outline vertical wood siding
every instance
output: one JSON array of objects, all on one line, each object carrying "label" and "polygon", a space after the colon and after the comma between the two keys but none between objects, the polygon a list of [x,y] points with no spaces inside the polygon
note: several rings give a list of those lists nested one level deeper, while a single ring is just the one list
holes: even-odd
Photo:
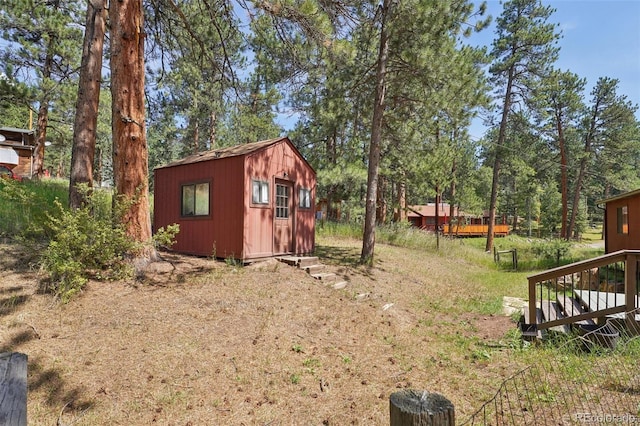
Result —
[{"label": "vertical wood siding", "polygon": [[[605,226],[606,252],[611,253],[622,249],[635,250],[640,249],[640,194],[634,194],[636,195],[611,201],[606,203],[606,222]],[[618,233],[618,221],[617,208],[627,206],[628,224],[628,233],[624,234]]]},{"label": "vertical wood siding", "polygon": [[[314,252],[315,246],[315,172],[293,147],[287,139],[283,140],[258,151],[249,154],[155,169],[154,204],[154,229],[174,223],[180,223],[180,232],[173,250],[183,253],[210,256],[214,251],[217,257],[231,257],[244,260],[278,255],[274,250],[275,179],[289,181],[292,185],[292,221],[294,238],[292,253],[302,254]],[[181,186],[186,183],[210,180],[210,215],[206,217],[181,217]],[[256,205],[252,203],[252,183],[254,179],[269,182],[269,205]],[[301,187],[311,189],[311,209],[299,209],[299,191]]]}]

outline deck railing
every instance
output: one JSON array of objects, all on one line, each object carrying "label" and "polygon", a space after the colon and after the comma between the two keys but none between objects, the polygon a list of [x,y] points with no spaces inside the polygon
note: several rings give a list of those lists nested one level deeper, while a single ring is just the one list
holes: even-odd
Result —
[{"label": "deck railing", "polygon": [[[486,236],[488,232],[488,225],[474,224],[443,224],[442,231],[443,235],[450,235],[463,237],[466,236]],[[494,227],[494,235],[505,236],[509,234],[509,225],[503,224],[496,224]]]},{"label": "deck railing", "polygon": [[627,323],[630,328],[637,328],[637,318],[634,313],[638,307],[639,280],[638,276],[640,256],[640,250],[623,250],[587,260],[556,268],[528,277],[529,288],[528,325],[535,325],[535,330],[543,330],[552,327],[600,320],[609,317],[617,318]]}]

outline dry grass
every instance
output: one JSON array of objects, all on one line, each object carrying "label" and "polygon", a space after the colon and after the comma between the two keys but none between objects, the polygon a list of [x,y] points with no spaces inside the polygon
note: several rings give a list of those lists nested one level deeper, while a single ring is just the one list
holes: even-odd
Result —
[{"label": "dry grass", "polygon": [[29,425],[134,425],[155,423],[169,425],[388,425],[388,395],[401,388],[425,389],[445,395],[455,404],[458,418],[463,419],[491,397],[503,379],[520,368],[505,336],[516,324],[499,314],[486,314],[486,289],[468,279],[479,267],[465,261],[378,244],[375,268],[356,266],[360,242],[352,240],[323,239],[318,251],[329,268],[350,282],[344,290],[336,290],[291,267],[272,261],[241,268],[207,259],[166,255],[172,265],[156,265],[144,282],[91,282],[81,296],[64,306],[38,291],[38,275],[28,268],[29,258],[14,245],[1,246],[0,266],[3,276],[0,286],[0,352],[19,351],[29,355]]}]

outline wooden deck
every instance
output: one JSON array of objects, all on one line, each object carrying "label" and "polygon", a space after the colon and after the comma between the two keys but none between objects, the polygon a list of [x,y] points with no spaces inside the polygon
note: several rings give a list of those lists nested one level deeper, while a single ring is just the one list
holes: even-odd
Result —
[{"label": "wooden deck", "polygon": [[[577,298],[582,301],[589,311],[593,312],[615,307],[626,306],[626,299],[625,294],[621,293],[601,292],[597,291],[581,290],[576,289],[574,292]],[[625,319],[626,315],[625,313],[616,313],[614,314],[606,315],[607,318],[621,319]],[[640,297],[636,296],[636,302],[635,306],[640,306]],[[635,314],[635,320],[640,322],[640,314]]]},{"label": "wooden deck", "polygon": [[[482,236],[486,236],[488,232],[488,225],[453,225],[445,224],[443,227],[443,235],[451,235],[459,237]],[[494,225],[494,234],[497,236],[505,236],[509,234],[509,225],[499,224],[501,225]]]},{"label": "wooden deck", "polygon": [[529,283],[528,314],[524,316],[521,326],[524,338],[531,338],[534,332],[555,329],[559,326],[570,325],[579,325],[591,323],[601,325],[611,320],[615,327],[631,335],[640,335],[640,281],[638,274],[640,267],[640,250],[622,250],[616,252],[558,267],[526,277]]},{"label": "wooden deck", "polygon": [[[626,306],[625,294],[620,293],[580,290],[576,289],[573,297],[567,295],[559,296],[557,300],[541,300],[537,302],[535,324],[540,324],[554,323],[550,326],[541,328],[563,333],[568,333],[571,329],[571,325],[593,325],[609,319],[623,321],[627,318],[624,312],[609,313],[609,311]],[[525,314],[525,328],[523,328],[523,336],[528,339],[540,338],[540,326],[535,330],[527,331],[526,324],[534,324]],[[602,316],[593,319],[580,317],[592,312],[603,312]],[[640,312],[634,316],[636,321],[640,323]],[[636,306],[640,306],[640,296],[637,296]],[[575,316],[575,320],[569,321],[567,320]]]}]

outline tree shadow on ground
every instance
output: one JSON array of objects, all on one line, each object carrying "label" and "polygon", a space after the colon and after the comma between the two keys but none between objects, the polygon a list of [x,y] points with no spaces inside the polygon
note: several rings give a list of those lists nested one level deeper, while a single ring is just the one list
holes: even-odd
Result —
[{"label": "tree shadow on ground", "polygon": [[361,266],[360,261],[360,254],[358,250],[354,248],[316,245],[315,250],[315,255],[321,258],[325,263],[340,266],[345,266],[356,267]]},{"label": "tree shadow on ground", "polygon": [[[59,408],[61,416],[63,411],[72,412],[76,415],[80,415],[95,404],[92,400],[86,398],[87,390],[81,387],[72,387],[67,384],[63,378],[58,368],[47,368],[44,361],[37,357],[29,357],[28,358],[27,372],[28,374],[27,385],[30,392],[44,391],[44,399],[49,406],[53,408]],[[40,339],[40,336],[34,327],[29,329],[23,330],[16,333],[6,342],[0,346],[0,353],[11,352],[21,352],[20,347],[34,339]]]},{"label": "tree shadow on ground", "polygon": [[0,270],[9,270],[17,272],[26,272],[34,270],[34,265],[38,265],[38,259],[39,249],[29,249],[17,243],[12,244],[3,244],[2,249],[4,251],[4,255],[0,257]]},{"label": "tree shadow on ground", "polygon": [[0,300],[0,316],[5,316],[10,314],[16,311],[19,307],[23,305],[28,301],[30,297],[24,294],[15,294],[4,298]]},{"label": "tree shadow on ground", "polygon": [[81,386],[71,387],[66,383],[58,368],[46,368],[43,361],[37,357],[28,361],[28,388],[30,392],[44,391],[46,395],[44,399],[49,406],[61,408],[61,411],[71,411],[80,414],[96,404],[93,400],[86,398],[87,390]]},{"label": "tree shadow on ground", "polygon": [[180,284],[185,282],[189,276],[206,274],[211,272],[220,266],[220,262],[208,257],[188,255],[173,252],[161,251],[160,254],[161,260],[149,263],[143,270],[139,271],[135,281],[138,283],[153,286],[166,286],[176,283]]},{"label": "tree shadow on ground", "polygon": [[[26,348],[30,341],[42,338],[35,327],[17,318],[10,326],[15,331],[6,339],[0,343],[0,353],[22,352],[28,356],[27,373],[27,385],[30,392],[44,392],[43,401],[62,416],[63,411],[69,414],[78,416],[95,404],[92,400],[87,398],[87,390],[77,386],[72,386],[65,382],[61,369],[57,366],[49,367],[52,362],[48,360],[30,356]],[[10,318],[31,300],[33,289],[26,285],[12,285],[8,285],[0,290],[0,317]],[[22,272],[29,272],[32,268],[34,256],[27,254],[17,246],[5,245],[3,248],[8,256],[1,256],[0,270]],[[62,424],[59,419],[58,424]]]},{"label": "tree shadow on ground", "polygon": [[371,266],[362,264],[360,260],[360,249],[353,247],[340,247],[320,245],[316,245],[315,251],[315,255],[319,257],[323,263],[348,269],[352,273],[356,273],[365,276],[371,277]]},{"label": "tree shadow on ground", "polygon": [[23,286],[12,286],[14,287],[9,287],[0,289],[0,294],[6,294],[19,292],[25,289],[25,287]]}]

